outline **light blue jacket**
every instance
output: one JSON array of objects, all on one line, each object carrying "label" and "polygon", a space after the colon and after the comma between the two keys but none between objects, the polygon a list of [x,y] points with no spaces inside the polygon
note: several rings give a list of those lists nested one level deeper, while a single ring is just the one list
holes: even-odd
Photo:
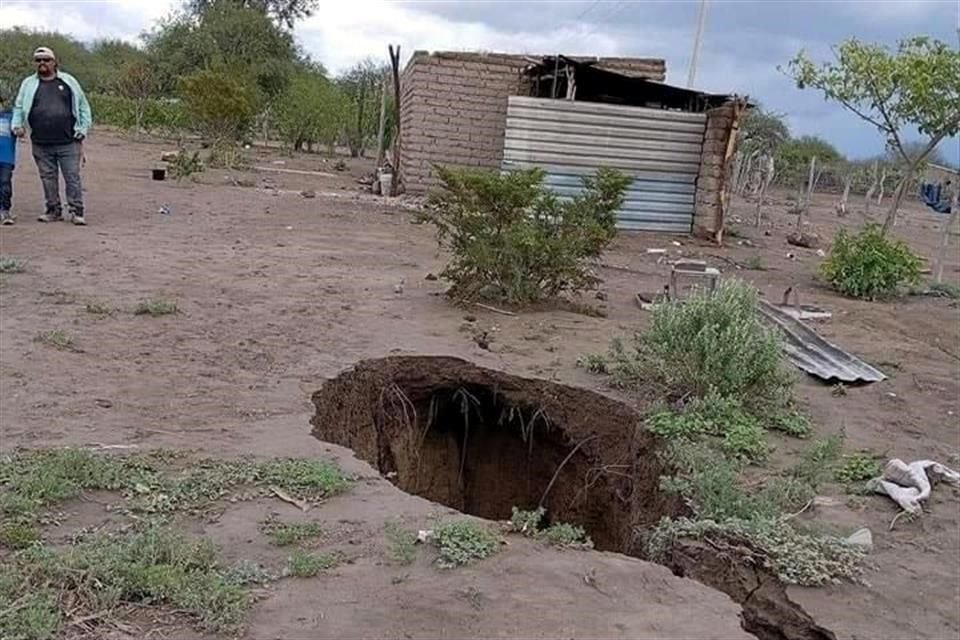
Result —
[{"label": "light blue jacket", "polygon": [[[57,71],[57,77],[70,87],[72,93],[73,113],[75,120],[75,128],[74,132],[76,136],[86,136],[92,124],[92,113],[87,99],[78,81],[71,75],[62,71]],[[14,105],[11,128],[23,128],[28,119],[40,81],[38,74],[34,74],[24,79],[20,86]]]}]

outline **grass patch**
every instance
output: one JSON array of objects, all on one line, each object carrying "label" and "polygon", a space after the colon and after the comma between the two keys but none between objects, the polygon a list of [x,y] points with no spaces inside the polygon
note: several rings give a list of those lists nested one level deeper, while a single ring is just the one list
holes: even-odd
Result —
[{"label": "grass patch", "polygon": [[[179,471],[170,468],[169,457],[162,452],[129,456],[106,456],[83,449],[63,448],[46,450],[18,451],[0,458],[0,527],[32,523],[38,513],[44,509],[79,495],[86,490],[106,490],[122,492],[128,508],[139,513],[164,514],[178,511],[204,512],[221,500],[246,488],[251,489],[240,497],[255,497],[269,494],[271,487],[280,488],[302,499],[315,500],[343,491],[350,485],[348,479],[335,464],[311,459],[285,459],[261,461],[242,459],[229,461],[213,460],[190,460],[187,468]],[[20,539],[13,530],[10,539]]]},{"label": "grass patch", "polygon": [[151,526],[141,531],[115,536],[98,535],[74,547],[62,551],[38,545],[17,553],[0,567],[0,637],[14,639],[51,638],[58,634],[67,619],[91,616],[106,627],[125,605],[145,604],[169,607],[189,616],[198,627],[209,632],[235,632],[249,605],[248,594],[242,586],[228,580],[216,559],[216,548],[207,540],[194,541],[167,528]]},{"label": "grass patch", "polygon": [[394,522],[387,522],[384,526],[385,534],[388,541],[387,554],[391,561],[397,564],[404,566],[411,564],[415,561],[417,552],[416,545],[417,537],[415,532],[403,528]]},{"label": "grass patch", "polygon": [[867,481],[881,475],[882,469],[881,457],[869,452],[862,451],[842,456],[834,471],[834,478],[839,482],[850,484]]},{"label": "grass patch", "polygon": [[288,546],[313,537],[317,537],[323,534],[323,530],[319,522],[307,522],[303,523],[283,522],[271,519],[261,523],[260,531],[268,537],[272,545],[279,546]]},{"label": "grass patch", "polygon": [[339,557],[333,554],[328,554],[312,553],[300,550],[295,550],[288,559],[287,566],[287,573],[293,577],[304,578],[314,577],[323,571],[331,569],[337,566],[340,562]]},{"label": "grass patch", "polygon": [[96,301],[86,302],[84,308],[85,312],[92,315],[103,316],[108,316],[113,315],[114,309],[107,304]]},{"label": "grass patch", "polygon": [[166,315],[170,315],[178,313],[178,308],[175,302],[161,299],[149,299],[141,301],[135,306],[133,311],[134,315],[148,315],[152,317],[157,317]]},{"label": "grass patch", "polygon": [[555,523],[545,528],[541,527],[542,521],[547,511],[542,507],[532,510],[523,510],[513,507],[510,523],[510,530],[528,537],[541,539],[552,545],[567,548],[579,548],[586,549],[593,548],[593,542],[582,527],[565,523]]},{"label": "grass patch", "polygon": [[497,551],[500,541],[498,536],[487,527],[468,520],[461,520],[441,524],[434,529],[432,540],[440,552],[436,563],[443,568],[453,568],[466,565],[489,556]]},{"label": "grass patch", "polygon": [[832,478],[834,466],[842,453],[843,445],[843,436],[834,435],[814,441],[810,447],[801,455],[801,459],[792,469],[793,476],[804,481],[815,489]]},{"label": "grass patch", "polygon": [[17,258],[6,256],[0,256],[0,274],[16,274],[24,272],[26,269],[25,263],[21,260]]},{"label": "grass patch", "polygon": [[765,271],[766,267],[763,261],[762,256],[754,255],[749,258],[743,265],[743,269],[752,270]]},{"label": "grass patch", "polygon": [[64,331],[59,329],[40,332],[35,336],[34,341],[57,349],[79,353],[83,351],[76,344],[73,337]]}]

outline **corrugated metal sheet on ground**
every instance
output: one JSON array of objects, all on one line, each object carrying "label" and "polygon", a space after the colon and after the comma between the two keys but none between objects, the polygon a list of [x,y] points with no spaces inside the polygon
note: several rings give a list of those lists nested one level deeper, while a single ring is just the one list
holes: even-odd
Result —
[{"label": "corrugated metal sheet on ground", "polygon": [[885,374],[875,368],[827,341],[803,323],[786,314],[776,306],[761,299],[759,309],[763,318],[772,325],[779,328],[784,338],[784,350],[789,360],[800,369],[810,374],[827,381],[837,380],[844,382],[874,382],[886,379]]},{"label": "corrugated metal sheet on ground", "polygon": [[503,170],[541,167],[546,173],[545,184],[564,198],[576,195],[582,188],[582,176],[594,174],[599,167],[609,167],[621,170],[634,178],[626,193],[624,205],[617,213],[618,227],[622,229],[688,233],[692,228],[696,179],[699,169],[706,115],[634,107],[513,96],[509,99],[504,145]]}]

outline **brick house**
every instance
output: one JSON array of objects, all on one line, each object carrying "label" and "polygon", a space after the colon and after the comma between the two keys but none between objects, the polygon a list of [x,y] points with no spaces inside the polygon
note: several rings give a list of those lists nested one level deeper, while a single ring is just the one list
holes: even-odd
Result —
[{"label": "brick house", "polygon": [[[664,85],[667,64],[660,58],[607,58],[545,57],[496,53],[428,52],[416,51],[401,74],[400,182],[407,193],[424,193],[435,186],[434,164],[493,169],[545,165],[561,185],[594,166],[616,166],[634,172],[638,187],[629,197],[647,212],[625,217],[623,228],[654,229],[715,235],[723,209],[722,195],[729,138],[734,127],[734,108],[726,99],[712,102],[713,109],[700,108],[702,115],[694,117],[680,113],[684,107],[657,104],[659,110],[633,108],[647,104],[620,101],[624,91],[636,93],[635,83],[654,93],[671,91],[685,98],[697,93]],[[685,190],[678,201],[666,204],[667,193],[649,194],[644,204],[642,185],[655,185],[666,172],[674,170],[685,186],[671,185],[667,192]],[[610,131],[626,135],[607,150],[594,145],[585,150],[583,141],[610,139]],[[590,151],[589,162],[565,170],[551,165]],[[528,127],[543,124],[545,118],[555,120],[540,132]],[[552,109],[544,114],[531,113],[531,107]],[[608,92],[597,87],[604,84],[618,85]],[[668,141],[683,138],[673,150]],[[516,131],[508,132],[508,120]],[[642,118],[631,124],[632,116]]]}]

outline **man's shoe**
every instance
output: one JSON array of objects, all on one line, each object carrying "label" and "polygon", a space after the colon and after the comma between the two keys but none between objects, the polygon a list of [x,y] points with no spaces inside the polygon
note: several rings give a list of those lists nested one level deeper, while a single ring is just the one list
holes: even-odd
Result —
[{"label": "man's shoe", "polygon": [[4,225],[6,226],[13,225],[15,221],[14,219],[8,211],[0,211],[0,225]]},{"label": "man's shoe", "polygon": [[73,215],[71,218],[71,222],[75,225],[80,226],[86,226],[85,218],[81,215]]},{"label": "man's shoe", "polygon": [[46,213],[38,217],[38,221],[45,223],[49,223],[58,222],[63,220],[62,214]]}]

